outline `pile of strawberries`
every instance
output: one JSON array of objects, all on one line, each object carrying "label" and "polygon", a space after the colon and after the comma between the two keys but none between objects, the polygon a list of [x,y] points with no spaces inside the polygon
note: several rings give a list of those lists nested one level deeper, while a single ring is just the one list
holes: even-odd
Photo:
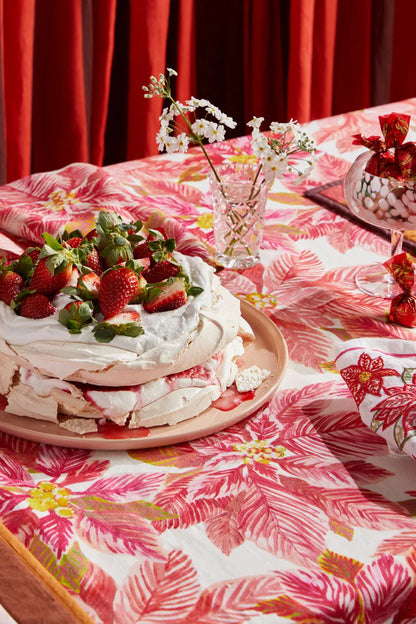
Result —
[{"label": "pile of strawberries", "polygon": [[18,258],[10,263],[4,260],[0,266],[0,299],[21,316],[36,319],[48,317],[58,311],[53,302],[59,293],[70,295],[71,301],[59,312],[59,321],[67,327],[70,333],[81,333],[83,327],[92,323],[96,341],[109,343],[115,335],[138,336],[142,331],[139,312],[125,309],[128,304],[141,303],[148,314],[175,309],[185,304],[189,296],[197,296],[203,289],[192,285],[181,267],[171,255],[175,247],[174,239],[168,238],[162,230],[145,230],[141,221],[125,224],[119,215],[100,211],[94,229],[84,236],[78,229],[55,238],[46,233],[42,235],[46,243],[41,247],[30,247]]}]

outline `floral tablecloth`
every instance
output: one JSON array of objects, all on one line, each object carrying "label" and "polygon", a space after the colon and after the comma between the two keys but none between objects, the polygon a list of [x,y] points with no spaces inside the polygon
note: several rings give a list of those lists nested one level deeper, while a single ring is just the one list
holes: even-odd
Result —
[{"label": "floral tablecloth", "polygon": [[[276,323],[286,340],[290,361],[282,383],[271,402],[243,421],[215,435],[174,446],[130,451],[94,451],[48,446],[0,433],[0,519],[97,623],[115,624],[265,624],[289,622],[394,624],[416,622],[416,460],[399,452],[390,452],[386,442],[363,422],[350,391],[335,366],[335,355],[345,341],[365,337],[389,337],[413,340],[416,332],[387,322],[389,301],[368,297],[357,290],[353,279],[359,265],[389,257],[388,242],[303,197],[304,190],[343,177],[360,149],[351,145],[353,133],[379,134],[378,115],[393,111],[416,115],[416,99],[311,122],[306,128],[318,143],[318,159],[311,177],[299,187],[287,181],[276,181],[269,194],[261,265],[242,271],[224,270],[219,273],[224,286],[259,308]],[[205,161],[198,150],[184,155],[161,156],[103,168],[77,163],[58,172],[37,175],[0,188],[0,247],[15,253],[46,230],[56,235],[69,221],[89,230],[99,209],[108,209],[165,226],[184,252],[209,257],[212,253],[212,216]],[[210,147],[213,161],[248,158],[249,138],[241,138]]]}]

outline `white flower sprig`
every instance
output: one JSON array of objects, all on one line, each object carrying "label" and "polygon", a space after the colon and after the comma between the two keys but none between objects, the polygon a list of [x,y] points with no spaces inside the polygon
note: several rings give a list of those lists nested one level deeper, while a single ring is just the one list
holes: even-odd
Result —
[{"label": "white flower sprig", "polygon": [[[207,100],[192,97],[183,104],[173,98],[170,83],[170,76],[178,76],[175,70],[167,68],[167,76],[159,73],[159,79],[151,75],[149,86],[143,86],[145,98],[161,97],[170,101],[170,106],[164,109],[160,118],[160,130],[155,137],[160,151],[185,153],[191,144],[200,146],[217,180],[222,182],[204,146],[204,140],[212,143],[225,140],[225,127],[235,128],[236,122]],[[281,178],[286,172],[297,175],[299,182],[309,174],[313,165],[315,148],[315,143],[300,126],[298,122],[292,120],[287,123],[272,122],[268,134],[259,131],[264,117],[254,117],[247,125],[252,128],[252,139],[251,143],[254,155],[258,158],[259,166],[253,184],[253,189],[262,170],[267,183],[271,184],[277,178]],[[203,117],[196,117],[197,108],[205,112]],[[208,114],[214,121],[207,119]]]},{"label": "white flower sprig", "polygon": [[313,140],[300,126],[298,122],[292,120],[287,123],[272,122],[270,126],[270,132],[266,135],[259,130],[264,118],[255,116],[247,125],[252,127],[252,138],[251,143],[253,152],[258,159],[266,180],[271,184],[277,178],[281,178],[286,172],[297,175],[299,181],[305,178],[311,171],[314,160],[315,144]]},{"label": "white flower sprig", "polygon": [[[212,143],[225,140],[225,127],[235,128],[236,122],[207,100],[193,97],[184,104],[173,98],[170,83],[170,77],[178,75],[175,70],[167,68],[168,77],[160,73],[158,79],[154,76],[150,76],[150,85],[142,87],[145,92],[144,98],[161,97],[170,101],[170,106],[164,109],[160,118],[160,129],[156,136],[159,151],[170,153],[178,152],[185,153],[190,145],[199,145],[203,152],[216,178],[220,183],[220,179],[204,145],[205,140]],[[205,113],[201,118],[196,116],[197,109],[203,109]],[[213,117],[215,121],[207,119],[207,115]]]}]

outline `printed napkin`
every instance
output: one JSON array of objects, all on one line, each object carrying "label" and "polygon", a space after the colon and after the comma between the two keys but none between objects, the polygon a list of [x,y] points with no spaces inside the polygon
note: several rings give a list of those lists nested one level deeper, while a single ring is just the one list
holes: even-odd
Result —
[{"label": "printed napkin", "polygon": [[[100,211],[109,211],[118,213],[127,222],[141,219],[149,228],[156,228],[162,225],[168,236],[175,238],[178,250],[188,254],[206,257],[207,253],[206,249],[194,232],[187,229],[182,220],[164,214],[158,206],[157,191],[151,201],[137,179],[135,185],[125,183],[123,179],[116,176],[108,169],[85,163],[73,163],[65,167],[49,172],[33,174],[0,187],[0,231],[3,236],[10,237],[10,243],[6,246],[0,235],[1,249],[13,252],[13,243],[27,242],[19,246],[24,248],[29,243],[44,244],[42,235],[45,231],[55,237],[63,233],[65,229],[79,229],[85,234],[94,227],[96,217]],[[165,204],[170,200],[163,197]]]},{"label": "printed napkin", "polygon": [[384,438],[393,452],[403,452],[416,459],[416,342],[396,339],[387,339],[370,338],[351,340],[343,344],[341,350],[334,361],[342,377],[353,395],[363,421],[369,428]]}]

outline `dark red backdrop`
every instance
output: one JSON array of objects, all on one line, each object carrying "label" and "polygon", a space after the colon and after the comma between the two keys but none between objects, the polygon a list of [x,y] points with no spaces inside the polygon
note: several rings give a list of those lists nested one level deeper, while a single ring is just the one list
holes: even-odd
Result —
[{"label": "dark red backdrop", "polygon": [[247,133],[246,122],[254,115],[279,122],[294,118],[302,121],[415,96],[416,68],[412,60],[416,2],[410,0],[0,0],[1,35],[0,64],[0,182],[9,181],[30,173],[58,168],[74,161],[85,161],[100,165],[141,157],[156,152],[155,138],[162,101],[143,99],[141,85],[147,84],[149,77],[173,66],[179,73],[175,94],[182,100],[192,95],[209,99],[239,123],[234,135]]}]

